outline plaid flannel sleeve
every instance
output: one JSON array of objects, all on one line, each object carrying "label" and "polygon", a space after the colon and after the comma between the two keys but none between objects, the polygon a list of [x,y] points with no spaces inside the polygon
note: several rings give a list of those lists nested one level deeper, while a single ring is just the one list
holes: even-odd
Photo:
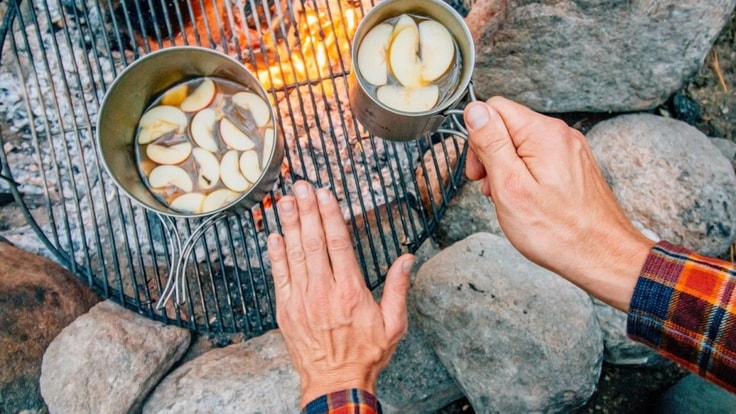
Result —
[{"label": "plaid flannel sleeve", "polygon": [[652,249],[641,272],[631,301],[627,325],[628,335],[633,339],[648,345],[692,371],[732,392],[736,392],[736,266],[732,263],[702,256],[681,247],[660,241]]},{"label": "plaid flannel sleeve", "polygon": [[301,414],[383,414],[380,405],[376,397],[372,394],[366,391],[358,389],[348,389],[331,393],[320,397],[312,401],[302,410]]}]

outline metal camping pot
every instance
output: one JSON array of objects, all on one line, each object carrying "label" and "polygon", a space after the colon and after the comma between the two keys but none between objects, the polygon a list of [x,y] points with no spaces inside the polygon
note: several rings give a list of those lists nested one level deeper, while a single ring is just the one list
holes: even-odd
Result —
[{"label": "metal camping pot", "polygon": [[[186,214],[172,209],[157,199],[145,184],[139,172],[134,147],[139,120],[152,102],[160,95],[174,86],[188,80],[207,76],[225,79],[242,85],[269,103],[269,97],[255,76],[242,64],[219,52],[199,47],[182,46],[162,49],[141,58],[122,71],[107,91],[99,111],[96,132],[96,142],[104,167],[120,190],[138,204],[157,214],[166,228],[171,252],[168,281],[157,306],[161,309],[171,296],[175,294],[177,305],[185,301],[184,291],[186,261],[195,244],[211,225],[230,214],[239,214],[260,202],[272,188],[279,175],[284,155],[284,143],[277,132],[271,153],[265,156],[260,177],[252,186],[231,203],[214,211],[198,214]],[[182,239],[173,220],[175,218],[205,218],[187,239]],[[277,131],[273,107],[269,104],[272,128]]]},{"label": "metal camping pot", "polygon": [[[362,125],[374,135],[391,141],[409,141],[429,132],[437,131],[449,116],[458,116],[463,112],[455,107],[468,93],[474,101],[471,79],[475,63],[475,52],[474,43],[469,30],[462,17],[442,0],[384,0],[379,3],[366,14],[357,28],[352,45],[352,68],[350,76],[350,103],[353,112]],[[402,14],[409,14],[430,18],[445,26],[453,36],[461,55],[462,68],[455,90],[430,110],[416,113],[405,112],[386,106],[368,91],[375,88],[366,81],[356,66],[359,48],[364,37],[376,25]],[[459,130],[446,131],[466,136],[464,129],[457,122]]]}]

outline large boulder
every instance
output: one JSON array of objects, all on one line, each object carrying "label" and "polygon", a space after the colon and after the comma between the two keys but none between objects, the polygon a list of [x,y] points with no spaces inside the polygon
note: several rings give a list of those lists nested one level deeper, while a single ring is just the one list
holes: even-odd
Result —
[{"label": "large boulder", "polygon": [[588,295],[560,277],[526,260],[503,237],[479,233],[459,242],[435,256],[422,266],[411,292],[421,326],[440,359],[464,391],[476,412],[568,412],[584,404],[594,392],[601,369],[603,348],[601,334]]},{"label": "large boulder", "polygon": [[164,375],[186,353],[191,335],[187,329],[164,325],[127,310],[108,300],[94,306],[87,314],[81,316],[63,330],[50,345],[44,355],[40,384],[43,397],[52,413],[57,414],[71,413],[75,414],[126,413],[138,411],[143,400]]},{"label": "large boulder", "polygon": [[282,337],[279,331],[274,330],[248,341],[212,350],[180,366],[165,378],[156,388],[143,407],[143,414],[154,413],[158,414],[192,412],[227,414],[232,413],[295,413],[299,411],[300,388],[298,375],[295,371]]},{"label": "large boulder", "polygon": [[75,318],[84,313],[100,299],[79,280],[59,265],[47,259],[31,254],[0,241],[0,412],[14,413],[23,410],[43,407],[39,384],[43,354],[48,346],[64,327],[73,322]]},{"label": "large boulder", "polygon": [[544,0],[512,1],[476,0],[466,20],[474,38],[477,53],[474,84],[479,96],[502,95],[543,112],[618,112],[649,109],[661,104],[701,67],[708,52],[736,4],[736,0],[653,0],[627,1],[577,0],[552,2]]},{"label": "large boulder", "polygon": [[587,134],[587,138],[607,180],[627,216],[664,239],[707,255],[719,255],[725,252],[736,238],[736,175],[731,164],[704,134],[681,121],[647,114],[634,114],[621,116],[599,123]]}]

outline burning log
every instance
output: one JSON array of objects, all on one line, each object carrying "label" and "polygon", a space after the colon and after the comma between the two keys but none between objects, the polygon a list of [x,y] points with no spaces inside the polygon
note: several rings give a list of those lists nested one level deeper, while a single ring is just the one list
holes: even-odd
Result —
[{"label": "burning log", "polygon": [[420,164],[415,172],[420,198],[425,211],[429,214],[434,210],[433,206],[440,206],[443,202],[443,194],[450,182],[452,172],[456,169],[459,157],[463,150],[466,141],[450,137],[441,142],[437,143],[430,149],[426,151]]}]

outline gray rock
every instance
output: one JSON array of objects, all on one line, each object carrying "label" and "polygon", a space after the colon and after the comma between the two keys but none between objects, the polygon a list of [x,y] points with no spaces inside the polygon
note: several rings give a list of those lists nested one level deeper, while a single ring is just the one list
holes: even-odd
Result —
[{"label": "gray rock", "polygon": [[733,167],[736,171],[736,142],[732,141],[728,139],[720,138],[711,138],[711,143],[718,148],[725,157],[730,160]]},{"label": "gray rock", "polygon": [[[389,414],[394,413],[431,414],[463,396],[462,391],[457,385],[426,340],[425,335],[419,327],[417,316],[411,303],[409,303],[409,328],[388,365],[378,378],[377,393],[385,413]],[[416,259],[414,270],[419,269],[421,265],[439,252],[430,239],[424,242],[415,254]],[[374,291],[375,298],[379,299],[383,285]],[[415,272],[411,278],[417,277]]]},{"label": "gray rock", "polygon": [[118,413],[136,412],[149,392],[186,351],[189,344],[190,334],[188,330],[171,326],[166,326],[129,311],[110,301],[104,301],[95,306],[64,329],[52,342],[44,355],[40,383],[42,395],[52,413],[57,414],[71,413],[75,414]]},{"label": "gray rock", "polygon": [[603,348],[601,334],[588,295],[563,279],[529,262],[518,253],[506,239],[491,234],[476,234],[446,249],[428,261],[421,269],[412,290],[421,326],[440,359],[459,384],[477,413],[506,412],[567,412],[584,404],[593,393],[601,370]]},{"label": "gray rock", "polygon": [[731,414],[736,412],[736,394],[732,394],[716,385],[694,374],[689,374],[661,395],[656,402],[653,413],[658,414]]},{"label": "gray rock", "polygon": [[143,406],[143,413],[216,413],[220,414],[237,413],[294,413],[299,411],[300,386],[298,377],[279,331],[275,330],[248,341],[212,350],[180,366],[165,378],[156,388]]},{"label": "gray rock", "polygon": [[477,0],[466,19],[475,41],[477,55],[474,84],[479,96],[502,95],[543,112],[568,112],[575,111],[598,112],[611,111],[616,112],[649,109],[661,104],[701,67],[708,52],[736,4],[736,0],[657,0],[627,1],[577,0],[552,2],[544,0],[511,1]]},{"label": "gray rock", "polygon": [[0,413],[15,413],[24,409],[35,410],[44,406],[39,387],[43,354],[48,346],[64,327],[73,322],[75,318],[84,313],[99,300],[91,290],[67,270],[45,258],[31,254],[5,243],[0,243]]},{"label": "gray rock", "polygon": [[597,319],[602,331],[604,346],[604,360],[609,363],[615,365],[645,365],[654,360],[658,356],[657,352],[643,344],[634,341],[628,338],[626,332],[627,314],[593,298],[594,307]]},{"label": "gray rock", "polygon": [[436,230],[438,240],[444,248],[473,234],[480,232],[486,232],[498,235],[504,236],[496,215],[495,207],[488,197],[481,193],[481,181],[472,182],[466,181],[460,187],[448,206],[443,217],[439,223]]},{"label": "gray rock", "polygon": [[708,138],[696,129],[680,121],[646,114],[620,116],[596,125],[586,136],[608,182],[627,216],[653,231],[663,239],[689,248],[707,255],[719,255],[726,251],[736,236],[736,175],[729,161],[713,146]]}]

